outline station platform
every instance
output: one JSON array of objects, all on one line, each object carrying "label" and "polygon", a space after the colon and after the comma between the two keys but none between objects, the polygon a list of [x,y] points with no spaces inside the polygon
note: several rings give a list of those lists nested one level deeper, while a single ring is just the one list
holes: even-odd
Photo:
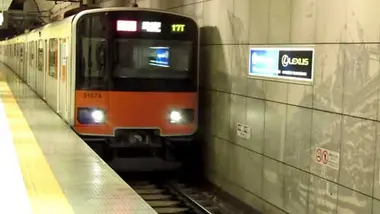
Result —
[{"label": "station platform", "polygon": [[78,137],[60,117],[56,114],[25,84],[6,66],[0,63],[0,168],[1,172],[0,181],[0,213],[56,213],[63,213],[67,214],[76,213],[131,213],[136,214],[141,213],[148,214],[156,212],[125,182],[84,142]]}]

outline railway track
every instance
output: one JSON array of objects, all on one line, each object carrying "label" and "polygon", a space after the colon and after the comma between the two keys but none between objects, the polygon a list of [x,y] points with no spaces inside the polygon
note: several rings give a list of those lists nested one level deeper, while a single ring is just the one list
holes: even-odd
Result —
[{"label": "railway track", "polygon": [[151,206],[155,209],[157,213],[162,214],[217,214],[222,213],[220,208],[217,204],[213,202],[211,195],[195,187],[190,186],[176,181],[146,181],[128,181],[128,184]]}]

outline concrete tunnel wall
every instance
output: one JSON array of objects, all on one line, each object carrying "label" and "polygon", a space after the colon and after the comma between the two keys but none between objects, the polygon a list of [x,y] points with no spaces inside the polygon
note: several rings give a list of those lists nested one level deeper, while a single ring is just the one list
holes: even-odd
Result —
[{"label": "concrete tunnel wall", "polygon": [[[207,134],[208,155],[207,172],[209,179],[231,194],[264,213],[345,213],[380,213],[380,180],[379,163],[380,141],[379,116],[380,56],[380,19],[376,18],[380,12],[380,2],[376,0],[356,1],[352,0],[189,0],[147,0],[139,2],[149,7],[164,9],[191,15],[197,19],[202,28],[202,67],[201,76],[207,76],[201,84],[206,89],[207,117],[203,132]],[[246,77],[248,72],[249,48],[255,45],[293,45],[301,43],[315,45],[314,85],[310,86],[251,79]],[[315,151],[318,146],[339,153],[339,168],[327,167],[317,163]],[[237,137],[236,130],[236,122],[251,125],[251,139],[247,140]]]},{"label": "concrete tunnel wall", "polygon": [[[178,12],[193,16],[202,28],[201,75],[204,98],[202,104],[206,110],[206,119],[202,122],[201,131],[206,134],[207,152],[207,174],[209,179],[231,194],[264,213],[342,213],[346,214],[357,213],[365,214],[380,213],[380,154],[379,92],[380,80],[380,18],[380,1],[375,0],[214,0],[139,0],[140,7],[149,7]],[[285,83],[247,78],[249,54],[249,47],[265,45],[295,45],[304,44],[315,45],[314,82],[313,86]],[[316,147],[327,149],[338,154],[339,168],[324,166],[316,163]],[[247,140],[237,137],[236,126],[237,122],[250,125],[251,129],[251,138]],[[107,0],[99,3],[103,6],[122,6],[124,1]]]}]

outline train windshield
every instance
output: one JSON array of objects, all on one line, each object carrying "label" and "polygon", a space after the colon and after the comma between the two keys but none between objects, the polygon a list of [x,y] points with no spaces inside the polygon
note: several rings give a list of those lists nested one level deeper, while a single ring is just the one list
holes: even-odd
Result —
[{"label": "train windshield", "polygon": [[114,49],[114,71],[113,76],[117,78],[183,78],[188,78],[190,74],[189,70],[191,67],[190,63],[192,58],[192,42],[188,41],[149,40],[129,39],[116,39]]},{"label": "train windshield", "polygon": [[86,90],[107,90],[130,91],[197,91],[198,61],[197,55],[198,49],[198,29],[194,21],[186,17],[158,12],[144,11],[113,11],[108,13],[102,12],[84,15],[80,19],[76,27],[77,32],[76,43],[77,47],[76,56],[77,65],[76,85],[77,89]]}]

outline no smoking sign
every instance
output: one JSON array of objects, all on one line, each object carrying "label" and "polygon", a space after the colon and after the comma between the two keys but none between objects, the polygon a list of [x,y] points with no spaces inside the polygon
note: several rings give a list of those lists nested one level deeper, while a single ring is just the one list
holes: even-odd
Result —
[{"label": "no smoking sign", "polygon": [[326,164],[328,163],[328,158],[329,160],[328,156],[329,158],[328,151],[326,150],[323,151],[323,155],[322,158],[323,156],[322,161],[325,165]]},{"label": "no smoking sign", "polygon": [[322,151],[319,147],[316,151],[316,158],[317,162],[320,162],[322,158]]},{"label": "no smoking sign", "polygon": [[337,152],[322,148],[317,147],[316,149],[315,156],[316,157],[315,159],[317,163],[330,167],[330,168],[338,170],[339,166],[339,153]]}]

